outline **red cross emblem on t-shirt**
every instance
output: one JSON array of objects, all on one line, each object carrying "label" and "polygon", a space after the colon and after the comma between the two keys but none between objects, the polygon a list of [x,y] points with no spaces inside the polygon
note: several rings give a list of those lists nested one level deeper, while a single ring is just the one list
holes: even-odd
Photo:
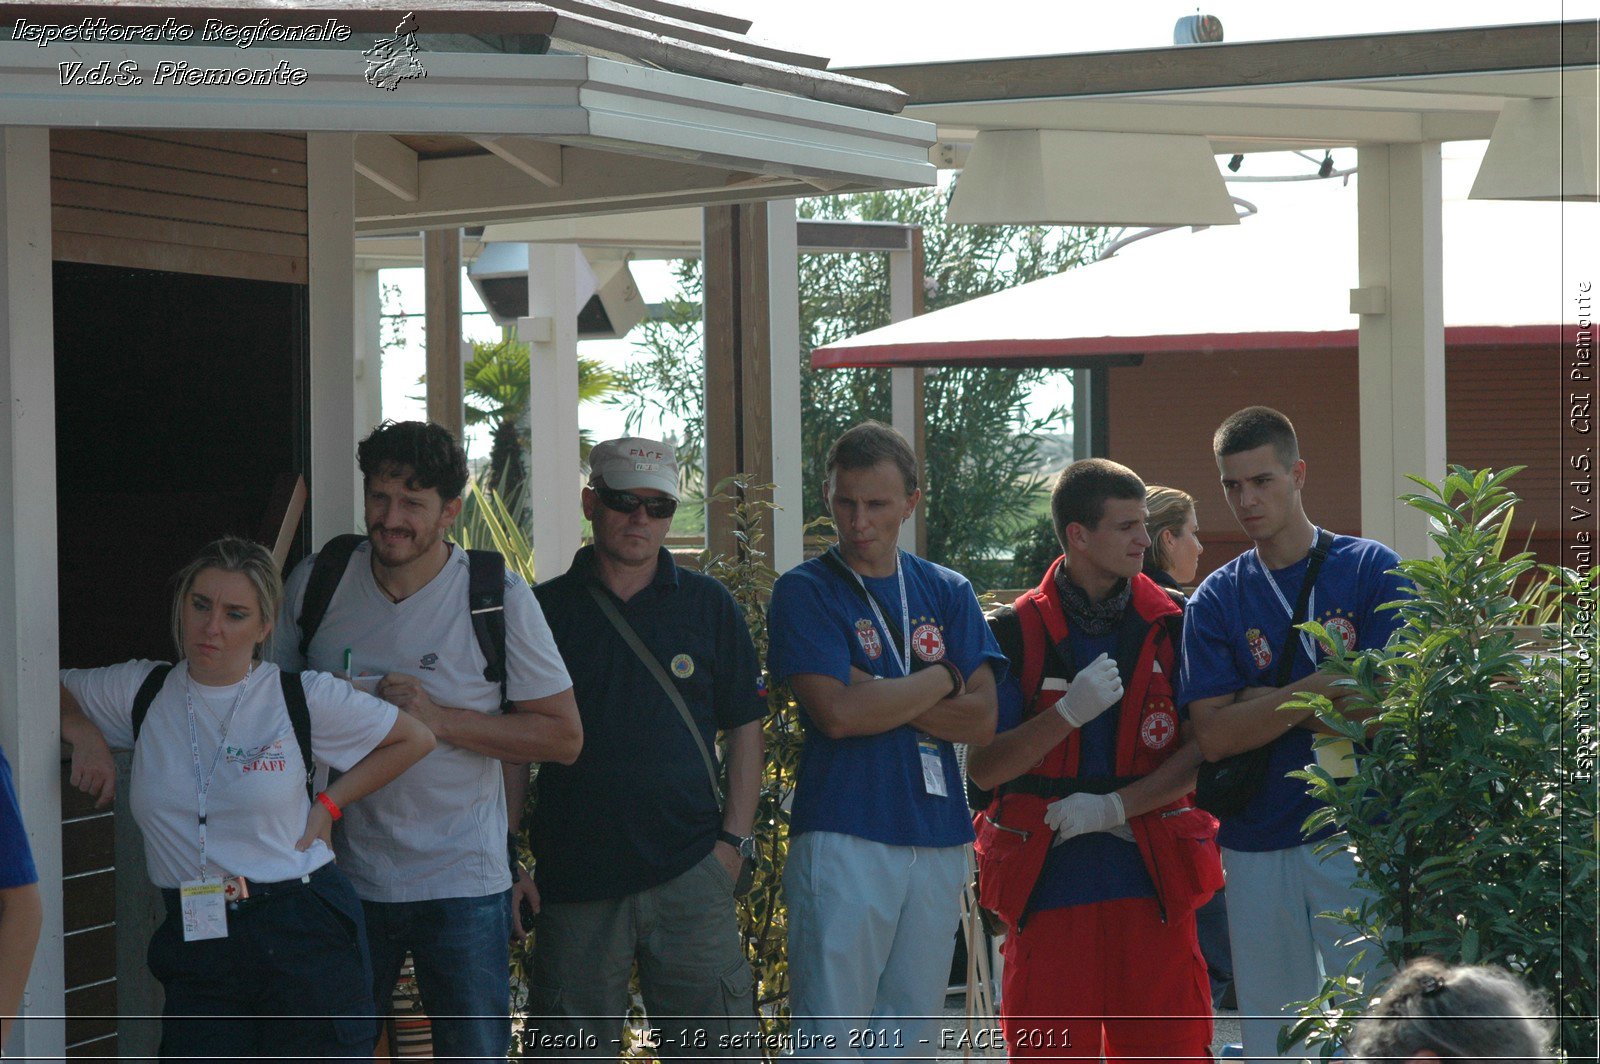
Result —
[{"label": "red cross emblem on t-shirt", "polygon": [[1170,744],[1178,730],[1176,719],[1171,712],[1164,708],[1155,710],[1147,715],[1141,725],[1140,734],[1142,742],[1151,750],[1160,750]]},{"label": "red cross emblem on t-shirt", "polygon": [[931,662],[944,658],[945,648],[942,636],[937,626],[930,622],[916,627],[912,637],[913,650],[920,659]]}]

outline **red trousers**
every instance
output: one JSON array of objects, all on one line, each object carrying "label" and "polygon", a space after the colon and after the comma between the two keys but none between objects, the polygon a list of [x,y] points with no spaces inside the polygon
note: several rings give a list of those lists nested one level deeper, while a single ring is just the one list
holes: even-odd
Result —
[{"label": "red trousers", "polygon": [[1032,913],[1021,932],[1010,934],[1004,944],[1001,1020],[1010,1058],[1105,1058],[1107,1064],[1163,1059],[1191,1064],[1210,1064],[1213,1014],[1205,965],[1197,944],[1193,911],[1172,917],[1163,925],[1154,898],[1135,898]]}]

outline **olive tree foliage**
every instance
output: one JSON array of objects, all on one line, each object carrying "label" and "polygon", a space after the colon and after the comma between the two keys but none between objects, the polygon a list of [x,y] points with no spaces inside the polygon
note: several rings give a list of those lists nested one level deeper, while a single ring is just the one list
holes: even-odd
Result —
[{"label": "olive tree foliage", "polygon": [[[1027,518],[1038,432],[1059,430],[1064,409],[1030,419],[1025,404],[1030,390],[1049,370],[1005,368],[942,368],[926,376],[924,502],[929,557],[966,573],[982,587],[1004,578],[993,554],[1009,551]],[[1092,259],[1105,240],[1102,230],[1049,227],[950,225],[943,220],[951,188],[931,188],[801,200],[801,218],[913,223],[922,227],[925,253],[924,310],[932,311],[1050,275]],[[800,301],[803,505],[808,520],[824,514],[823,471],[827,447],[843,430],[867,418],[891,420],[890,373],[886,370],[812,370],[807,357],[813,348],[890,323],[888,256],[881,253],[804,255],[800,263]],[[650,410],[685,426],[682,457],[697,462],[703,447],[704,358],[700,330],[701,275],[698,262],[685,262],[677,270],[680,292],[668,303],[668,317],[643,325],[636,346],[645,354],[620,373],[623,405],[633,426]]]},{"label": "olive tree foliage", "polygon": [[[1310,707],[1343,738],[1368,744],[1354,777],[1336,778],[1316,764],[1297,774],[1326,805],[1307,820],[1307,830],[1338,824],[1324,849],[1353,847],[1370,900],[1333,916],[1387,961],[1385,976],[1416,955],[1433,955],[1455,964],[1500,964],[1550,996],[1559,1013],[1562,1047],[1572,1060],[1595,1055],[1597,816],[1594,771],[1596,574],[1538,565],[1527,552],[1503,556],[1515,496],[1505,483],[1517,469],[1494,472],[1453,467],[1440,485],[1413,478],[1424,490],[1403,499],[1429,516],[1439,556],[1401,562],[1414,594],[1395,605],[1403,622],[1386,647],[1349,654],[1317,623],[1302,625],[1330,649],[1322,670],[1339,678],[1348,695],[1336,705],[1319,696],[1306,696],[1285,708]],[[1302,1005],[1302,1019],[1280,1034],[1280,1049],[1305,1036],[1327,1059],[1339,1048],[1380,987],[1356,977],[1351,971],[1329,974],[1320,997]],[[1542,612],[1554,619],[1536,645],[1525,628]]]}]

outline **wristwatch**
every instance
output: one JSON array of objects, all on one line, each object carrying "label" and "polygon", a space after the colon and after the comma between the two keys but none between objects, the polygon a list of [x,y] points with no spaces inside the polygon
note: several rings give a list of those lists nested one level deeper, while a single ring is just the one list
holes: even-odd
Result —
[{"label": "wristwatch", "polygon": [[734,847],[741,857],[747,860],[754,860],[756,854],[755,839],[753,835],[747,836],[739,836],[723,829],[719,829],[717,835],[718,840]]}]

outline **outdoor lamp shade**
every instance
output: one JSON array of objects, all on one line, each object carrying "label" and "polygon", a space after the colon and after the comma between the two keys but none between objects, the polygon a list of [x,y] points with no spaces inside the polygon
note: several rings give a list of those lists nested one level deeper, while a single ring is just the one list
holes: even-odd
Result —
[{"label": "outdoor lamp shade", "polygon": [[1473,199],[1573,201],[1593,201],[1600,196],[1600,182],[1597,178],[1596,99],[1579,93],[1556,98],[1508,100],[1503,107],[1468,198]]},{"label": "outdoor lamp shade", "polygon": [[957,223],[1139,225],[1227,225],[1239,223],[1207,139],[1203,136],[1033,129],[979,131],[950,205],[946,220]]}]

